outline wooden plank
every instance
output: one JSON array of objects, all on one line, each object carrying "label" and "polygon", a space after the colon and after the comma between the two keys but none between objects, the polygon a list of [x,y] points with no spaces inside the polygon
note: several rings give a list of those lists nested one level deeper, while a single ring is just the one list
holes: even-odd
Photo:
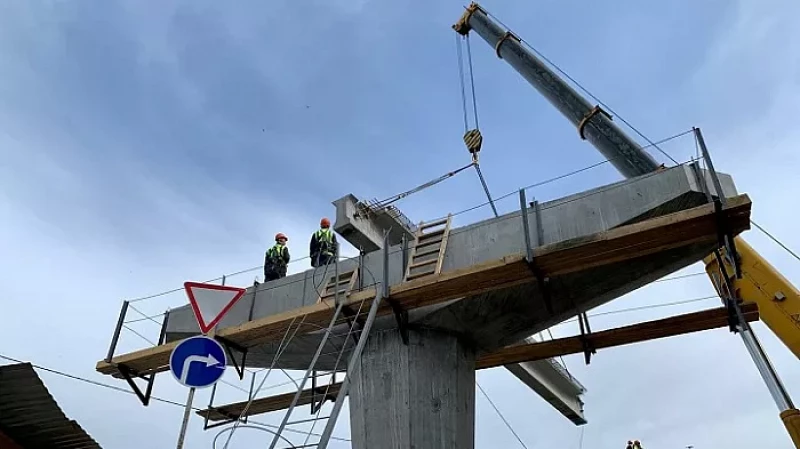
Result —
[{"label": "wooden plank", "polygon": [[[727,326],[727,310],[723,308],[715,308],[617,328],[594,333],[588,339],[595,348],[599,349],[641,342],[718,328]],[[580,335],[547,341],[506,347],[492,353],[479,356],[476,362],[476,370],[498,367],[511,364],[534,361],[583,352]],[[254,400],[247,416],[285,409],[290,406],[294,393],[289,393]],[[225,415],[215,411],[220,410],[238,415],[244,408],[246,401],[215,408],[209,415],[209,419],[213,421],[228,419]],[[745,319],[751,322],[759,319],[757,306],[750,304],[742,307]],[[310,403],[311,389],[303,391],[301,398],[308,398],[303,404]],[[208,410],[196,412],[203,417]],[[336,393],[342,383],[335,383]]]},{"label": "wooden plank", "polygon": [[[282,394],[254,400],[248,410],[247,416],[251,416],[289,408],[296,392],[289,392],[291,393]],[[248,402],[244,401],[195,412],[204,418],[207,413],[209,421],[222,421],[236,418],[241,414]],[[310,404],[312,400],[312,391],[310,388],[302,392],[297,404],[299,406]],[[333,396],[337,395],[341,387],[341,383],[331,384],[328,390],[328,396]],[[317,387],[317,393],[313,397],[317,401],[321,400],[326,387]]]},{"label": "wooden plank", "polygon": [[[728,326],[727,309],[717,308],[627,326],[593,333],[588,340],[595,349],[599,349],[624,345]],[[580,335],[543,342],[506,347],[478,358],[477,369],[482,369],[573,354],[582,353],[583,349]],[[752,304],[742,307],[746,321],[755,321],[759,319],[757,306]]]},{"label": "wooden plank", "polygon": [[[714,243],[718,238],[713,206],[709,204],[584,237],[536,248],[534,252],[537,264],[545,276],[554,276],[633,259],[693,243],[704,242]],[[523,254],[512,254],[502,258],[401,283],[390,288],[390,296],[406,310],[497,290],[535,281],[535,277],[525,262]],[[289,326],[302,322],[298,335],[328,327],[333,311],[328,304],[318,303],[218,330],[218,335],[245,347],[250,347],[269,342],[280,341]],[[120,376],[116,365],[123,364],[142,374],[167,370],[170,353],[178,342],[153,347],[117,356],[109,363],[103,361],[97,362],[96,369],[100,373]],[[749,228],[750,200],[745,194],[728,200],[724,213],[733,232],[737,233]],[[364,300],[363,315],[368,311],[376,292],[372,288],[349,295],[344,304],[357,308]],[[387,301],[383,303],[377,314],[384,315],[394,313]]]}]

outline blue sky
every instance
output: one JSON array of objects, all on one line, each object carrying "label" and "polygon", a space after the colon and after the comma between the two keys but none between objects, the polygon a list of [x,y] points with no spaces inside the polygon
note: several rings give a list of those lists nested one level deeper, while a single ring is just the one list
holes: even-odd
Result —
[{"label": "blue sky", "polygon": [[[330,202],[347,193],[383,199],[470,162],[461,139],[463,128],[454,34],[450,26],[462,12],[462,2],[352,0],[256,2],[6,1],[0,3],[0,155],[0,305],[4,325],[0,330],[0,353],[107,382],[94,373],[94,363],[103,356],[121,300],[173,288],[188,279],[203,280],[258,265],[275,232],[288,233],[294,257],[301,257],[320,217],[334,214]],[[800,164],[795,102],[800,89],[800,35],[794,20],[800,9],[790,0],[637,2],[626,0],[609,4],[573,1],[485,2],[485,7],[653,140],[701,126],[719,170],[733,174],[739,190],[752,195],[754,219],[795,248],[799,248],[790,196]],[[614,447],[635,436],[653,442],[645,447],[749,447],[757,440],[777,449],[790,447],[771,402],[744,350],[723,330],[609,351],[584,368],[579,356],[566,362],[588,388],[585,447]],[[492,194],[499,195],[603,160],[598,152],[481,39],[472,38],[478,112],[484,139],[481,164]],[[168,405],[138,406],[134,397],[42,374],[60,404],[107,447],[158,447],[174,444],[182,410]],[[478,378],[529,446],[577,447],[578,431],[504,370],[480,373]],[[398,204],[415,222],[471,207],[485,199],[477,176],[471,170]],[[705,278],[648,287],[603,308],[610,309],[704,296],[711,291]],[[621,179],[609,164],[534,190],[528,195],[547,200]],[[517,442],[479,395],[476,448],[516,447]],[[790,390],[800,379],[797,360],[761,325],[757,328]],[[800,264],[753,230],[746,238],[789,278],[800,284]],[[612,316],[601,322],[603,327],[701,307],[697,306]],[[140,303],[145,313],[157,313],[186,301],[180,294]],[[684,137],[662,147],[681,162],[694,155],[693,141]],[[192,422],[189,447],[210,444],[212,437]],[[156,394],[182,401],[183,391],[163,379]],[[491,216],[489,208],[458,216],[459,225]],[[241,431],[234,442],[263,442],[263,434]],[[145,344],[129,333],[122,344],[129,349]],[[503,212],[518,207],[514,196],[498,205]],[[255,271],[231,280],[241,285],[251,284]],[[158,331],[144,323],[136,329],[151,336]],[[745,395],[748,406],[731,398],[733,390]],[[336,432],[348,434],[345,419]]]}]

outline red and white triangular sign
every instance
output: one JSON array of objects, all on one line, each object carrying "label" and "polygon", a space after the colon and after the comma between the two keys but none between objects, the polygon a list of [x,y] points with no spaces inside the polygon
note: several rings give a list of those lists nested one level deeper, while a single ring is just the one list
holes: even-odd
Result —
[{"label": "red and white triangular sign", "polygon": [[202,333],[205,334],[215,327],[232,306],[244,295],[247,289],[220,285],[192,282],[185,282],[184,286],[192,308]]}]

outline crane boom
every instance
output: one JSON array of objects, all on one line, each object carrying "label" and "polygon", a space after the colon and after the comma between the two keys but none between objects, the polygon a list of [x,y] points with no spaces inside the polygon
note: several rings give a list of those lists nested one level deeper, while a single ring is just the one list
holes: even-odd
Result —
[{"label": "crane boom", "polygon": [[[581,138],[589,141],[627,178],[638,177],[662,168],[650,155],[612,122],[610,116],[598,105],[594,107],[534,54],[525,47],[519,37],[499,24],[478,3],[472,2],[452,29],[465,36],[472,30],[494,48],[498,57],[506,61],[576,127]],[[707,273],[721,297],[734,296],[746,303],[757,303],[762,321],[800,359],[800,291],[778,272],[761,256],[740,238],[734,239],[742,277],[735,276],[733,267],[720,267],[720,260],[726,266],[725,257],[719,258],[712,254],[704,259]],[[740,334],[781,413],[781,418],[795,446],[800,449],[800,412],[796,409],[755,336],[745,323]],[[698,131],[699,142],[705,148]]]},{"label": "crane boom", "polygon": [[465,35],[472,29],[495,49],[497,54],[516,70],[579,130],[579,135],[592,143],[627,179],[655,171],[659,166],[651,156],[625,134],[610,120],[610,116],[598,106],[592,106],[570,86],[564,82],[545,64],[537,57],[521,45],[521,40],[509,31],[505,30],[495,23],[479,5],[471,3],[461,20],[452,27],[459,33]]}]

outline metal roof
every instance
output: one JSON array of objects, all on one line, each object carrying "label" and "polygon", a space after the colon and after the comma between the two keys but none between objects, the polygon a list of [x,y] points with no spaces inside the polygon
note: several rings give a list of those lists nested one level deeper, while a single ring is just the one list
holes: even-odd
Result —
[{"label": "metal roof", "polygon": [[0,366],[0,431],[25,449],[48,449],[52,448],[87,449],[102,449],[75,421],[67,418],[29,363]]}]

